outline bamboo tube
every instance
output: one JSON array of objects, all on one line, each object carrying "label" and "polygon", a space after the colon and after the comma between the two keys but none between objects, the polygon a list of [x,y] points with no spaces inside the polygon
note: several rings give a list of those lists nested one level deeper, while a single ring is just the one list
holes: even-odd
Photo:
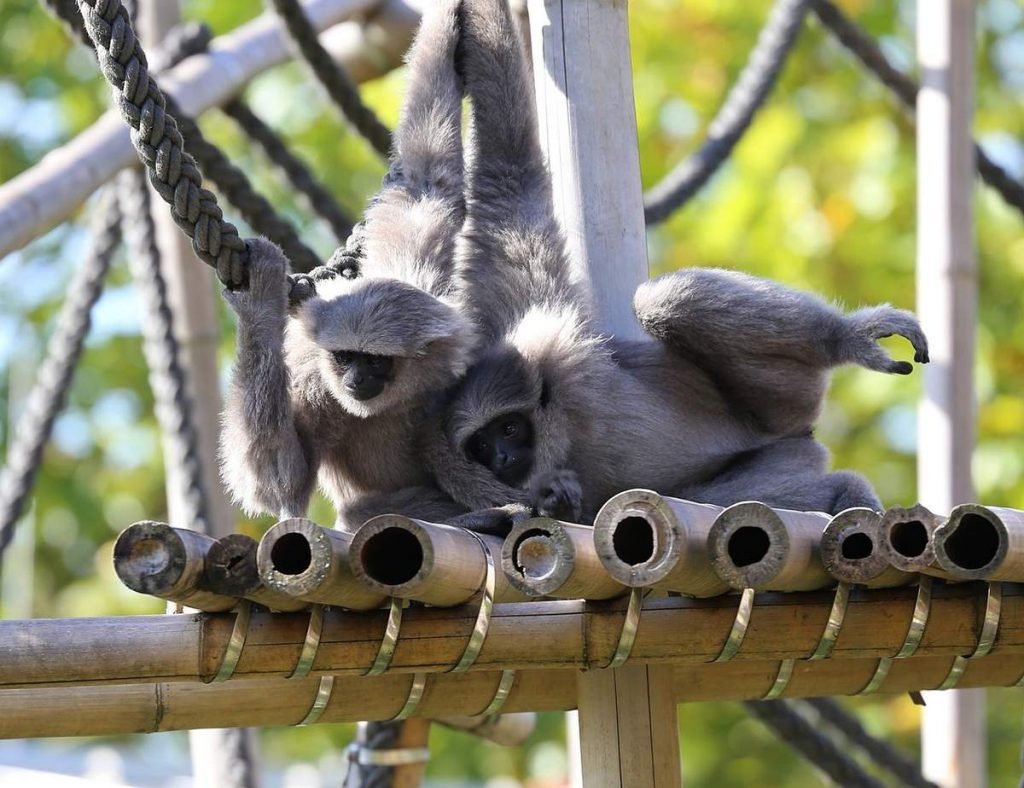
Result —
[{"label": "bamboo tube", "polygon": [[933,540],[936,566],[957,578],[966,580],[981,579],[993,581],[1024,582],[1024,512],[1002,507],[990,507],[969,503],[955,506],[947,522],[935,529]]},{"label": "bamboo tube", "polygon": [[536,712],[528,712],[505,713],[494,715],[450,716],[438,718],[434,721],[444,726],[465,732],[484,740],[503,746],[518,746],[524,743],[536,728]]},{"label": "bamboo tube", "polygon": [[952,580],[952,574],[940,569],[935,562],[934,533],[942,523],[942,519],[921,504],[916,504],[909,508],[897,507],[890,508],[884,513],[880,529],[882,537],[880,547],[889,563],[898,569],[908,572],[919,572]]},{"label": "bamboo tube", "polygon": [[385,595],[413,600],[441,607],[448,607],[469,602],[483,589],[487,572],[487,550],[495,567],[495,602],[522,601],[525,597],[510,586],[498,567],[502,540],[494,536],[474,534],[462,528],[426,522],[395,514],[385,514],[370,519],[356,531],[348,552],[348,560],[352,575],[368,588]]},{"label": "bamboo tube", "polygon": [[[232,614],[0,621],[0,688],[210,680],[218,673],[237,618]],[[600,667],[606,665],[618,646],[623,626],[622,605],[593,605],[560,600],[494,605],[486,642],[469,671]],[[737,614],[736,596],[707,599],[676,597],[646,599],[630,659],[642,663],[692,663],[713,660],[720,654]],[[835,594],[757,594],[748,631],[735,660],[803,659],[816,650],[830,616]],[[460,661],[477,621],[477,611],[472,605],[453,608],[411,607],[405,610],[389,670],[400,673],[448,671]],[[866,591],[851,595],[831,660],[891,656],[902,647],[913,613],[917,589],[909,587]],[[362,675],[376,659],[389,618],[386,609],[359,613],[327,608],[311,675]],[[309,615],[254,611],[232,680],[284,677],[294,672],[307,634]],[[922,656],[953,656],[972,653],[979,640],[985,608],[984,587],[978,583],[934,587],[928,624],[917,653]],[[992,654],[1024,654],[1024,588],[1008,583],[1003,590],[1000,629]]]},{"label": "bamboo tube", "polygon": [[730,588],[713,570],[707,547],[708,534],[715,519],[722,511],[721,507],[695,503],[661,496],[653,491],[639,489],[622,492],[606,502],[595,519],[593,539],[596,551],[606,571],[616,580],[630,587],[647,587],[699,597],[708,597],[726,593]]},{"label": "bamboo tube", "polygon": [[852,508],[835,515],[826,527],[821,539],[821,552],[824,565],[831,575],[839,581],[858,584],[871,588],[881,588],[905,585],[914,581],[916,575],[899,570],[890,564],[880,548],[882,515],[867,508]]},{"label": "bamboo tube", "polygon": [[757,590],[796,591],[822,588],[834,583],[821,561],[820,546],[822,533],[829,521],[829,515],[817,512],[800,512],[771,508],[758,502],[742,502],[724,509],[710,529],[708,547],[714,569],[722,580],[735,589],[752,588]]},{"label": "bamboo tube", "polygon": [[140,521],[123,530],[114,544],[113,557],[115,572],[124,584],[133,591],[154,596],[207,612],[217,612],[229,610],[238,604],[238,598],[212,592],[207,586],[204,572],[206,554],[215,541],[212,537],[191,530],[174,528],[166,524],[152,521]]},{"label": "bamboo tube", "polygon": [[306,601],[344,607],[354,610],[370,610],[381,606],[385,600],[385,595],[366,586],[354,577],[349,566],[348,555],[352,534],[345,531],[324,528],[306,519],[293,518],[279,522],[265,533],[257,548],[257,564],[261,581],[272,591]]},{"label": "bamboo tube", "polygon": [[[0,739],[144,733],[190,729],[199,726],[229,727],[294,725],[305,717],[320,687],[318,679],[228,681],[220,684],[168,683],[0,690]],[[778,675],[779,661],[734,661],[718,664],[683,664],[672,667],[675,702],[742,700],[762,698]],[[316,724],[389,719],[404,705],[413,677],[407,673],[372,677],[336,677],[332,695]],[[429,718],[476,714],[490,702],[501,675],[496,671],[454,675],[432,674],[413,716]],[[867,683],[877,666],[877,659],[858,658],[841,660],[797,661],[784,697],[804,697],[857,694]],[[536,670],[519,672],[503,709],[502,719],[517,713],[566,710],[576,707],[576,670]],[[937,687],[948,674],[953,657],[914,657],[895,661],[878,694],[897,694]],[[1023,670],[1019,653],[969,660],[958,688],[1015,686]]]},{"label": "bamboo tube", "polygon": [[565,599],[607,599],[623,595],[627,589],[605,572],[595,550],[592,527],[565,523],[549,518],[535,517],[516,525],[506,538],[502,548],[501,565],[503,573],[514,587],[532,597],[547,596]]},{"label": "bamboo tube", "polygon": [[206,581],[211,590],[226,596],[243,597],[271,609],[286,612],[293,612],[309,606],[307,602],[275,591],[264,585],[259,576],[256,558],[258,542],[247,535],[236,533],[219,538],[210,546],[206,557],[205,568]]}]

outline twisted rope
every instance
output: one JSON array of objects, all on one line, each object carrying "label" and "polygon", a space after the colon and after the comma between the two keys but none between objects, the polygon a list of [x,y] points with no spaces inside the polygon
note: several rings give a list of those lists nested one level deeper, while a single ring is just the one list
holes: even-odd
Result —
[{"label": "twisted rope", "polygon": [[85,259],[74,274],[58,316],[56,328],[48,343],[47,351],[8,448],[7,463],[0,475],[0,554],[13,538],[14,529],[33,484],[56,416],[64,402],[90,326],[92,308],[101,293],[104,279],[120,241],[120,215],[112,193],[106,189],[94,211],[91,245]]},{"label": "twisted rope", "polygon": [[793,48],[811,0],[776,0],[744,68],[709,127],[707,139],[695,153],[674,168],[657,184],[645,194],[645,219],[648,224],[656,224],[664,220],[688,201],[722,165],[751,124],[756,113],[764,103],[774,86],[782,67]]},{"label": "twisted rope", "polygon": [[[893,67],[875,42],[829,0],[814,0],[812,8],[819,20],[831,33],[841,45],[857,58],[859,62],[890,90],[912,114],[915,109],[919,84],[910,77]],[[976,167],[983,181],[998,192],[1007,203],[1024,214],[1024,184],[1014,178],[995,162],[975,143]]]},{"label": "twisted rope", "polygon": [[320,43],[316,31],[309,22],[301,5],[297,0],[271,0],[272,6],[282,20],[297,50],[343,115],[356,131],[362,136],[383,156],[389,156],[391,144],[391,133],[370,108],[362,102],[358,89],[346,72],[338,65]]},{"label": "twisted rope", "polygon": [[123,117],[132,129],[131,139],[147,169],[151,183],[161,197],[170,207],[174,220],[191,239],[193,248],[200,259],[216,269],[219,279],[228,287],[243,287],[247,281],[247,250],[235,227],[225,220],[214,195],[202,186],[202,177],[192,156],[184,150],[182,136],[174,119],[167,111],[165,98],[149,74],[146,57],[138,41],[121,0],[77,0],[90,38],[94,44],[103,74],[114,90],[114,99]]},{"label": "twisted rope", "polygon": [[810,698],[805,701],[819,716],[823,720],[836,729],[849,741],[857,746],[869,756],[873,762],[898,778],[901,784],[913,788],[937,788],[936,784],[923,777],[918,766],[909,758],[886,742],[876,738],[867,732],[856,717],[851,714],[833,698]]},{"label": "twisted rope", "polygon": [[779,739],[798,752],[843,788],[883,788],[884,783],[867,773],[857,762],[841,749],[829,738],[822,734],[787,701],[748,701],[743,704],[749,713],[758,719],[777,735]]}]

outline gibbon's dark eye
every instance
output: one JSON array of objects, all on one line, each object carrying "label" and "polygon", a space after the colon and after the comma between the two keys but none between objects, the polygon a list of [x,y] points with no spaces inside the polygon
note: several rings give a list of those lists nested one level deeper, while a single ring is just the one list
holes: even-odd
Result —
[{"label": "gibbon's dark eye", "polygon": [[372,355],[367,357],[367,364],[370,369],[377,370],[383,367],[385,363],[385,358],[381,356],[374,356]]},{"label": "gibbon's dark eye", "polygon": [[514,437],[519,431],[519,425],[516,421],[508,420],[503,424],[502,431],[503,435],[507,437]]},{"label": "gibbon's dark eye", "polygon": [[336,362],[339,366],[346,367],[350,366],[353,362],[356,354],[350,351],[333,351],[332,354]]}]

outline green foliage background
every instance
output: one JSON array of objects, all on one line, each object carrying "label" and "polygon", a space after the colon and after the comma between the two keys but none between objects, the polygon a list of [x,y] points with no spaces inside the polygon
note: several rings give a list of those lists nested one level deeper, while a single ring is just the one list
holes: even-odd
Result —
[{"label": "green foliage background", "polygon": [[[652,274],[692,264],[734,267],[812,290],[848,305],[883,302],[914,308],[914,126],[881,88],[812,21],[807,26],[773,97],[723,170],[685,210],[649,233]],[[158,611],[161,606],[121,589],[109,566],[115,533],[135,519],[164,517],[162,458],[138,335],[134,292],[120,260],[97,314],[97,325],[46,459],[27,527],[4,565],[2,610],[5,617],[106,615]],[[768,0],[633,0],[631,31],[642,170],[648,187],[701,142],[708,122],[743,64],[768,9]],[[973,473],[980,501],[1024,508],[1024,323],[1020,319],[1024,263],[1023,220],[983,186],[963,184],[974,193],[981,289],[976,384],[979,434]],[[0,6],[0,181],[6,181],[88,126],[105,110],[109,95],[88,52],[71,43],[34,0],[5,0]],[[915,501],[914,427],[920,377],[888,378],[855,369],[838,371],[818,433],[834,452],[835,464],[866,472],[888,504]],[[0,264],[0,404],[13,418],[4,420],[3,441],[39,360],[70,272],[84,251],[84,230],[76,218]],[[347,207],[356,213],[378,184],[385,167],[367,146],[347,130],[301,67],[291,64],[262,76],[246,91],[254,106],[311,163]],[[816,782],[815,774],[732,703],[679,707],[687,784],[800,786]],[[976,128],[980,141],[1021,177],[1024,164],[1024,8],[1014,0],[978,0]],[[476,780],[507,774],[535,785],[555,784],[565,765],[553,743],[562,737],[561,717],[546,717],[526,749],[501,751],[449,733],[435,732],[432,778]],[[212,111],[202,125],[304,231],[325,258],[333,240],[227,120]],[[912,3],[847,0],[840,5],[879,38],[898,65],[913,64]],[[1008,784],[1018,778],[1019,693],[990,690],[989,757],[992,784]],[[270,763],[318,759],[349,739],[347,725],[263,732],[264,753]],[[855,701],[869,730],[913,750],[917,748],[918,711],[904,698]],[[260,12],[259,4],[185,0],[186,14],[224,33]],[[396,118],[405,75],[400,71],[364,87],[364,95],[391,125]],[[223,352],[226,367],[232,350],[231,321],[225,312]],[[256,534],[268,523],[240,521],[238,526]],[[894,342],[892,351],[907,358],[907,348]]]}]

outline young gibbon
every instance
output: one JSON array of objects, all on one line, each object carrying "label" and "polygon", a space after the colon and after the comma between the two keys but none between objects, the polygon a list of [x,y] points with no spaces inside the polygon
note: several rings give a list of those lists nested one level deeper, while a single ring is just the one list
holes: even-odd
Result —
[{"label": "young gibbon", "polygon": [[506,0],[463,0],[458,57],[470,101],[471,139],[466,178],[466,221],[458,246],[457,279],[462,307],[489,343],[456,387],[427,437],[425,451],[439,485],[456,500],[476,510],[516,502],[548,515],[588,522],[611,495],[634,486],[721,505],[755,497],[776,506],[834,512],[855,505],[880,506],[865,479],[851,472],[827,473],[827,451],[811,437],[832,367],[852,362],[884,372],[907,374],[911,365],[891,360],[875,340],[895,333],[912,341],[918,362],[927,362],[927,344],[914,316],[884,305],[845,315],[813,296],[741,274],[708,268],[680,271],[644,284],[635,295],[635,310],[649,338],[633,341],[601,336],[591,322],[590,294],[585,282],[574,277],[553,208],[550,182],[541,151],[527,70]]},{"label": "young gibbon", "polygon": [[288,313],[287,261],[277,247],[262,239],[250,241],[250,284],[248,290],[224,293],[238,317],[237,362],[225,409],[221,449],[222,475],[237,501],[249,512],[268,512],[284,517],[304,515],[316,481],[335,504],[341,526],[357,526],[368,502],[381,492],[403,491],[399,499],[416,503],[421,516],[443,518],[465,510],[432,486],[430,475],[414,449],[425,401],[451,385],[465,372],[476,340],[471,322],[455,307],[452,270],[455,240],[464,218],[461,124],[462,82],[453,65],[458,32],[457,0],[431,2],[409,55],[409,87],[394,140],[391,165],[381,190],[369,206],[361,231],[360,278],[319,278],[312,294]]}]

